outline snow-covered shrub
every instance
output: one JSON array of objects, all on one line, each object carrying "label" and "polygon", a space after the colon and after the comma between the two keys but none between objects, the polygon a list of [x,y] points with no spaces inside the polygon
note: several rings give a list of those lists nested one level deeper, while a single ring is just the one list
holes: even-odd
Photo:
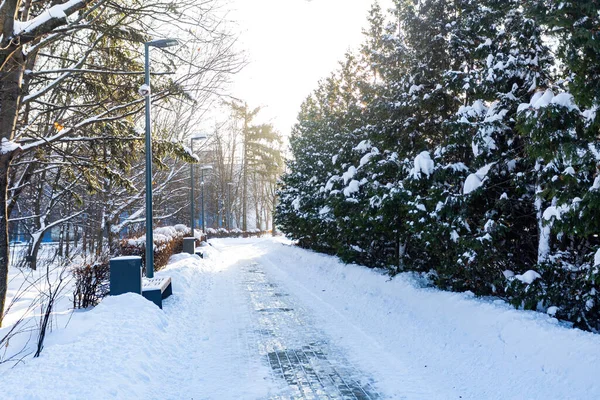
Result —
[{"label": "snow-covered shrub", "polygon": [[257,237],[268,233],[259,229],[251,229],[244,231],[238,228],[234,228],[230,230],[223,228],[213,229],[215,228],[206,228],[206,234],[207,238],[222,238]]},{"label": "snow-covered shrub", "polygon": [[110,264],[108,259],[97,259],[94,263],[73,267],[72,272],[74,279],[73,304],[74,308],[85,308],[97,305],[103,297],[107,296],[109,289],[109,284]]},{"label": "snow-covered shrub", "polygon": [[569,270],[552,263],[539,266],[539,274],[534,275],[531,270],[522,275],[508,278],[506,293],[512,305],[519,308],[547,312],[551,310],[551,315],[564,320],[571,321],[575,327],[600,333],[600,292],[597,288],[600,284],[600,264],[593,267],[588,266],[577,270]]},{"label": "snow-covered shrub", "polygon": [[[166,266],[171,255],[182,252],[183,250],[183,237],[189,237],[191,233],[190,229],[182,225],[177,225],[173,227],[161,227],[154,229],[153,235],[154,247],[154,270],[158,271]],[[142,257],[142,263],[145,270],[145,243],[146,239],[145,235],[137,238],[123,239],[121,242],[120,251],[120,255],[134,255]],[[196,244],[200,245],[200,240],[196,235]]]}]

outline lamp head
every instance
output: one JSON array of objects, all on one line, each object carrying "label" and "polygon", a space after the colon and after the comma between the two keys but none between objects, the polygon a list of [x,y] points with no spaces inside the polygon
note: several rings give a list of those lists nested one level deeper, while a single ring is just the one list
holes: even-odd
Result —
[{"label": "lamp head", "polygon": [[173,46],[179,45],[179,41],[176,39],[171,38],[167,38],[165,39],[158,39],[147,42],[146,43],[147,46],[150,46],[160,48],[172,47]]}]

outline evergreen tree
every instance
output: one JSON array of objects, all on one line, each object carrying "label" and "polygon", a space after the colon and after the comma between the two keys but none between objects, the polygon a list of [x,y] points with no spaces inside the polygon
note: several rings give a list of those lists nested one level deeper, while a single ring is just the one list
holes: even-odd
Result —
[{"label": "evergreen tree", "polygon": [[[420,1],[396,0],[388,22],[377,3],[372,6],[357,67],[340,71],[339,77],[352,76],[349,92],[343,89],[346,78],[326,81],[303,106],[291,141],[294,158],[283,180],[279,224],[303,245],[341,256],[343,260],[388,267],[392,274],[405,270],[427,272],[438,287],[505,297],[516,306],[544,311],[550,306],[558,306],[558,315],[588,330],[600,330],[599,296],[595,288],[600,278],[599,222],[600,202],[600,148],[596,110],[599,102],[595,84],[582,84],[596,75],[596,10],[587,2],[572,2],[497,0]],[[546,44],[549,33],[561,38],[559,55],[563,64],[554,61]]]}]

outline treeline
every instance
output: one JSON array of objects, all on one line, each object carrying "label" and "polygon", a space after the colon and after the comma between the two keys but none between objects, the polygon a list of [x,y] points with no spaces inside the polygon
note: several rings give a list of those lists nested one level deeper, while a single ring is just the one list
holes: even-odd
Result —
[{"label": "treeline", "polygon": [[322,82],[303,104],[290,140],[293,157],[282,180],[277,218],[278,226],[302,246],[340,256],[344,261],[388,268],[392,275],[406,270],[426,273],[439,288],[503,297],[519,308],[543,310],[586,330],[600,331],[600,238],[600,153],[599,118],[595,115],[600,99],[600,22],[595,2],[488,0],[397,0],[387,15],[375,3],[369,14],[364,43],[359,52],[348,54],[338,70]]}]

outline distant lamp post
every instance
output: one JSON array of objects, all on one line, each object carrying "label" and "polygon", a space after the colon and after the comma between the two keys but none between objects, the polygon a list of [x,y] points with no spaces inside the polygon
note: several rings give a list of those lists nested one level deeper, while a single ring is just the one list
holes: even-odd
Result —
[{"label": "distant lamp post", "polygon": [[232,212],[231,195],[231,188],[233,185],[232,181],[227,183],[228,189],[228,205],[227,210],[227,227],[230,231],[231,229],[231,216]]},{"label": "distant lamp post", "polygon": [[[192,237],[195,237],[194,233],[195,227],[195,219],[194,188],[195,184],[194,179],[194,164],[190,164],[190,185],[191,189],[190,196],[190,205],[191,227]],[[195,140],[203,140],[208,137],[205,135],[198,135],[191,138],[190,143],[190,149],[193,154],[193,144]]]},{"label": "distant lamp post", "polygon": [[206,165],[202,167],[201,168],[201,215],[202,227],[202,231],[206,239],[205,220],[204,199],[204,171],[207,170],[212,170],[212,165]]},{"label": "distant lamp post", "polygon": [[151,97],[150,74],[150,64],[149,53],[150,47],[165,48],[180,44],[176,39],[159,39],[144,43],[145,51],[145,82],[139,90],[140,94],[145,97],[145,151],[146,155],[145,166],[145,171],[146,177],[145,181],[146,195],[146,243],[145,252],[146,276],[152,279],[154,275],[153,260],[153,218],[152,195],[152,159],[151,136]]}]

